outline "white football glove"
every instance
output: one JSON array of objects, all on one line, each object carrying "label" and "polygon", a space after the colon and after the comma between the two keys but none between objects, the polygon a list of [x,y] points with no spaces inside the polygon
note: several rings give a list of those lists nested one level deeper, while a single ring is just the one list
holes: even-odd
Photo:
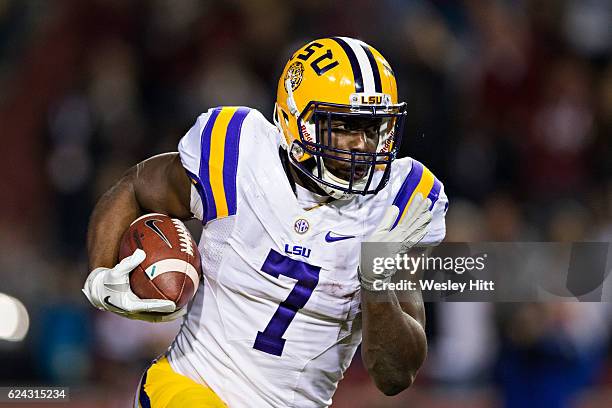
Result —
[{"label": "white football glove", "polygon": [[[406,211],[405,215],[399,223],[392,230],[391,228],[399,215],[399,208],[393,205],[387,210],[376,230],[369,238],[366,242],[393,243],[397,243],[397,247],[394,251],[400,254],[406,253],[415,245],[421,241],[427,232],[427,228],[432,218],[432,214],[429,209],[431,205],[431,200],[425,198],[419,193],[415,195]],[[374,282],[378,281],[382,282],[376,286],[380,288],[382,283],[389,283],[396,270],[386,270],[376,274],[371,268],[359,268],[359,275],[362,288],[369,290],[375,290]]]},{"label": "white football glove", "polygon": [[83,292],[91,304],[98,309],[112,312],[128,318],[153,322],[163,322],[173,320],[185,314],[185,308],[177,310],[175,303],[169,300],[151,299],[141,299],[131,291],[128,274],[147,258],[145,252],[141,249],[136,249],[132,255],[125,258],[113,268],[107,268],[103,267],[97,268],[90,273],[84,285]]}]

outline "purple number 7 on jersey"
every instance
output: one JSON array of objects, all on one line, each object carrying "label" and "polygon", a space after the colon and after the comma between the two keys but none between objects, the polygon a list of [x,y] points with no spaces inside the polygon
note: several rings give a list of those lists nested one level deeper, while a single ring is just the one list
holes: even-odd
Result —
[{"label": "purple number 7 on jersey", "polygon": [[287,257],[271,249],[261,269],[265,273],[277,278],[282,274],[298,281],[287,297],[279,306],[263,332],[258,332],[253,347],[258,350],[281,357],[285,342],[282,337],[295,316],[299,309],[303,308],[312,294],[319,280],[320,267]]}]

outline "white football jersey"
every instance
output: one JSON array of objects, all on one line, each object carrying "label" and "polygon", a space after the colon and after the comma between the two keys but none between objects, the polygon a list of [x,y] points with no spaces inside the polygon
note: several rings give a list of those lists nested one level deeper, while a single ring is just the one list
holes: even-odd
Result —
[{"label": "white football jersey", "polygon": [[388,206],[399,205],[401,214],[416,190],[432,199],[433,218],[424,242],[440,242],[445,234],[444,216],[448,202],[441,183],[418,161],[409,158],[394,160],[389,184],[376,195],[358,196],[352,199],[317,206],[316,195],[300,189],[297,198],[284,171],[279,154],[282,134],[257,111],[249,108],[222,107],[210,110],[198,117],[197,122],[180,141],[179,152],[183,165],[193,181],[192,211],[205,224],[200,243],[204,276],[180,332],[170,349],[168,358],[175,371],[209,387],[232,408],[295,407],[324,407],[331,404],[333,395],[361,340],[360,287],[357,271],[361,242],[374,232]]}]

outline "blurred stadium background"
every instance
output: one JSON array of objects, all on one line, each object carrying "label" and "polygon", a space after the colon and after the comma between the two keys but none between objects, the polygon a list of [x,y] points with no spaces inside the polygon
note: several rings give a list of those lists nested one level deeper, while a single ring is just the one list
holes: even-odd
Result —
[{"label": "blurred stadium background", "polygon": [[[144,365],[167,346],[177,329],[175,324],[151,325],[126,320],[93,310],[79,291],[87,271],[84,245],[87,220],[95,200],[129,167],[149,155],[171,150],[201,111],[224,104],[252,106],[271,118],[277,78],[290,52],[309,39],[339,34],[359,37],[376,47],[388,58],[397,74],[401,98],[408,102],[409,113],[402,151],[426,163],[445,183],[451,202],[448,218],[448,241],[579,240],[612,241],[612,4],[611,0],[418,1],[414,0],[332,1],[233,0],[221,2],[186,0],[119,1],[36,1],[0,0],[0,130],[3,155],[0,164],[0,291],[21,300],[29,312],[30,330],[21,342],[15,308],[0,302],[0,335],[14,341],[0,340],[0,385],[38,384],[71,386],[74,407],[127,407]],[[428,305],[429,356],[414,388],[390,399],[375,391],[357,355],[334,400],[334,407],[612,407],[611,312],[609,304],[528,304],[442,303]]]}]

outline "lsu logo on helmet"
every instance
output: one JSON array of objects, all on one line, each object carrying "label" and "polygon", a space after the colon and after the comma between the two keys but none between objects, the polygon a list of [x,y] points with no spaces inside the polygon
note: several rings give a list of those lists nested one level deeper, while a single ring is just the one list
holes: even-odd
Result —
[{"label": "lsu logo on helmet", "polygon": [[291,86],[291,90],[294,91],[298,88],[302,81],[304,70],[304,66],[300,61],[296,61],[288,68],[287,73],[285,77],[284,86],[287,86],[287,80],[290,82],[288,82]]}]

